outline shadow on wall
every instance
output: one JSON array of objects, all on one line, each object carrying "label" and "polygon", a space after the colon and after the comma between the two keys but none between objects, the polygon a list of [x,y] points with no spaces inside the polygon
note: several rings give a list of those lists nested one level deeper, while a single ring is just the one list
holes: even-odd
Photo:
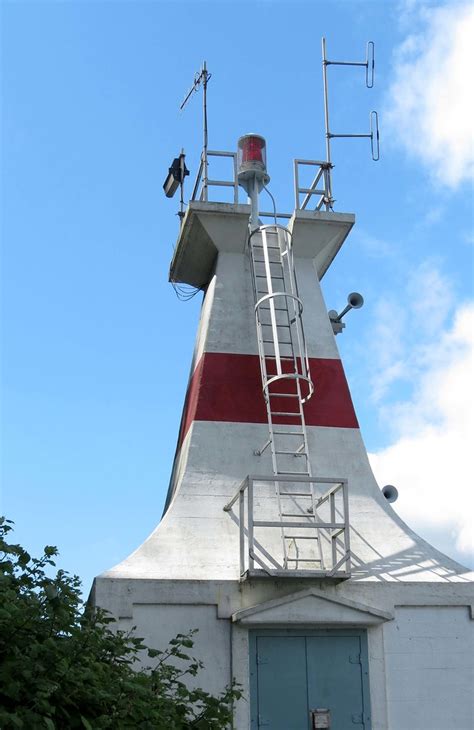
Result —
[{"label": "shadow on wall", "polygon": [[389,556],[383,556],[369,544],[367,540],[356,530],[351,526],[351,532],[358,537],[356,538],[371,550],[374,556],[373,560],[360,559],[355,552],[351,549],[352,567],[352,580],[361,580],[374,577],[381,581],[394,581],[405,582],[409,576],[431,573],[436,582],[443,581],[450,582],[451,578],[458,582],[470,582],[469,578],[464,576],[469,570],[434,550],[430,545],[428,551],[424,551],[421,546],[417,545]]},{"label": "shadow on wall", "polygon": [[[366,546],[373,555],[373,560],[362,559],[351,549],[351,580],[355,581],[374,578],[381,582],[406,582],[408,578],[416,579],[418,574],[423,574],[426,581],[426,574],[431,574],[436,582],[470,582],[470,578],[464,576],[470,571],[428,546],[429,550],[425,552],[420,545],[395,553],[388,557],[381,554],[356,530],[351,526],[351,535]],[[255,539],[254,543],[255,547],[274,569],[281,569],[281,565],[277,562],[265,546]],[[229,512],[230,519],[238,526],[240,521],[235,514]],[[245,535],[248,539],[248,530],[244,529]]]}]

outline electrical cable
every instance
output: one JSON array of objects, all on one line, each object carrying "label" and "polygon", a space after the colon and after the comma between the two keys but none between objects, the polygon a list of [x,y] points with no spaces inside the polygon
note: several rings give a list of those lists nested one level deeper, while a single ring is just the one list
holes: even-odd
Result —
[{"label": "electrical cable", "polygon": [[190,285],[181,284],[172,281],[171,283],[177,297],[181,301],[188,301],[192,299],[201,289],[197,287],[190,286]]},{"label": "electrical cable", "polygon": [[273,205],[274,221],[275,225],[277,225],[277,220],[276,205],[275,200],[272,194],[266,186],[264,185],[263,187],[267,193],[270,197]]}]

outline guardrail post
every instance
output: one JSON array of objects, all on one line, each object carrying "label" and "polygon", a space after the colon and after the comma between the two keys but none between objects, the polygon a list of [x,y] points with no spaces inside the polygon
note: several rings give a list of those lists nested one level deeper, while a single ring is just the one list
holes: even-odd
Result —
[{"label": "guardrail post", "polygon": [[248,478],[248,502],[247,506],[248,512],[248,555],[249,557],[248,562],[249,566],[249,570],[254,570],[254,560],[253,556],[254,552],[254,535],[253,512],[253,479],[250,475]]},{"label": "guardrail post", "polygon": [[295,209],[298,210],[299,208],[299,183],[298,164],[298,160],[294,159],[294,175],[295,197]]},{"label": "guardrail post", "polygon": [[233,157],[234,179],[234,204],[238,204],[239,200],[239,186],[238,181],[237,160],[237,156],[234,152]]},{"label": "guardrail post", "polygon": [[[334,535],[335,530],[332,530],[331,540],[332,560],[333,569],[337,562],[337,539]],[[335,496],[335,492],[332,492],[330,496],[330,521],[333,523],[337,522],[336,521]]]},{"label": "guardrail post", "polygon": [[344,516],[344,522],[345,526],[344,533],[344,543],[346,552],[346,556],[345,567],[347,573],[350,573],[351,566],[350,561],[351,556],[350,553],[350,539],[349,516],[348,493],[347,480],[343,480],[343,494]]},{"label": "guardrail post", "polygon": [[245,488],[241,487],[239,494],[239,519],[240,541],[240,576],[245,572]]}]

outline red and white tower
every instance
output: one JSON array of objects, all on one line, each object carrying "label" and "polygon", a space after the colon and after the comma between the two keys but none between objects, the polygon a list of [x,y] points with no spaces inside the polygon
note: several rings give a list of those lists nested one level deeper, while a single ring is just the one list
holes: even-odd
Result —
[{"label": "red and white tower", "polygon": [[[94,600],[117,616],[123,629],[135,626],[150,646],[161,646],[179,631],[199,628],[196,647],[207,669],[208,690],[219,691],[234,678],[242,684],[247,701],[237,702],[234,727],[305,730],[310,727],[411,729],[470,727],[467,667],[470,661],[472,585],[465,569],[430,546],[403,523],[377,485],[370,468],[335,339],[341,321],[327,311],[319,283],[354,225],[354,215],[332,211],[328,162],[295,160],[296,174],[304,164],[314,167],[315,177],[311,188],[301,188],[295,174],[295,208],[284,225],[262,225],[258,193],[268,182],[265,140],[254,134],[240,138],[237,152],[206,152],[193,195],[182,220],[169,279],[204,290],[202,310],[165,513],[155,531],[129,558],[95,579]],[[234,203],[213,202],[211,192],[222,189],[207,177],[207,156],[227,155],[234,163]],[[238,185],[246,189],[249,203],[239,204]]]}]

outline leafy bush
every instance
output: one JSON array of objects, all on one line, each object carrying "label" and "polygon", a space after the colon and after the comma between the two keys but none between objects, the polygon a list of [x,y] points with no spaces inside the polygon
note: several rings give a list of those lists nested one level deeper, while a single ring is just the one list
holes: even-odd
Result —
[{"label": "leafy bush", "polygon": [[[13,526],[10,521],[0,517],[0,728],[15,728],[52,730],[81,728],[86,730],[139,728],[144,729],[182,730],[190,728],[210,729],[227,728],[231,722],[232,703],[242,695],[235,683],[216,698],[201,689],[189,689],[185,680],[197,675],[203,666],[187,652],[193,647],[193,632],[178,635],[165,650],[147,649],[141,639],[115,628],[113,619],[104,610],[81,604],[79,578],[60,570],[52,578],[47,575],[58,553],[56,547],[46,546],[42,558],[32,558],[22,546],[7,543],[6,539]],[[138,670],[132,669],[142,652],[147,652],[154,666]]]}]

